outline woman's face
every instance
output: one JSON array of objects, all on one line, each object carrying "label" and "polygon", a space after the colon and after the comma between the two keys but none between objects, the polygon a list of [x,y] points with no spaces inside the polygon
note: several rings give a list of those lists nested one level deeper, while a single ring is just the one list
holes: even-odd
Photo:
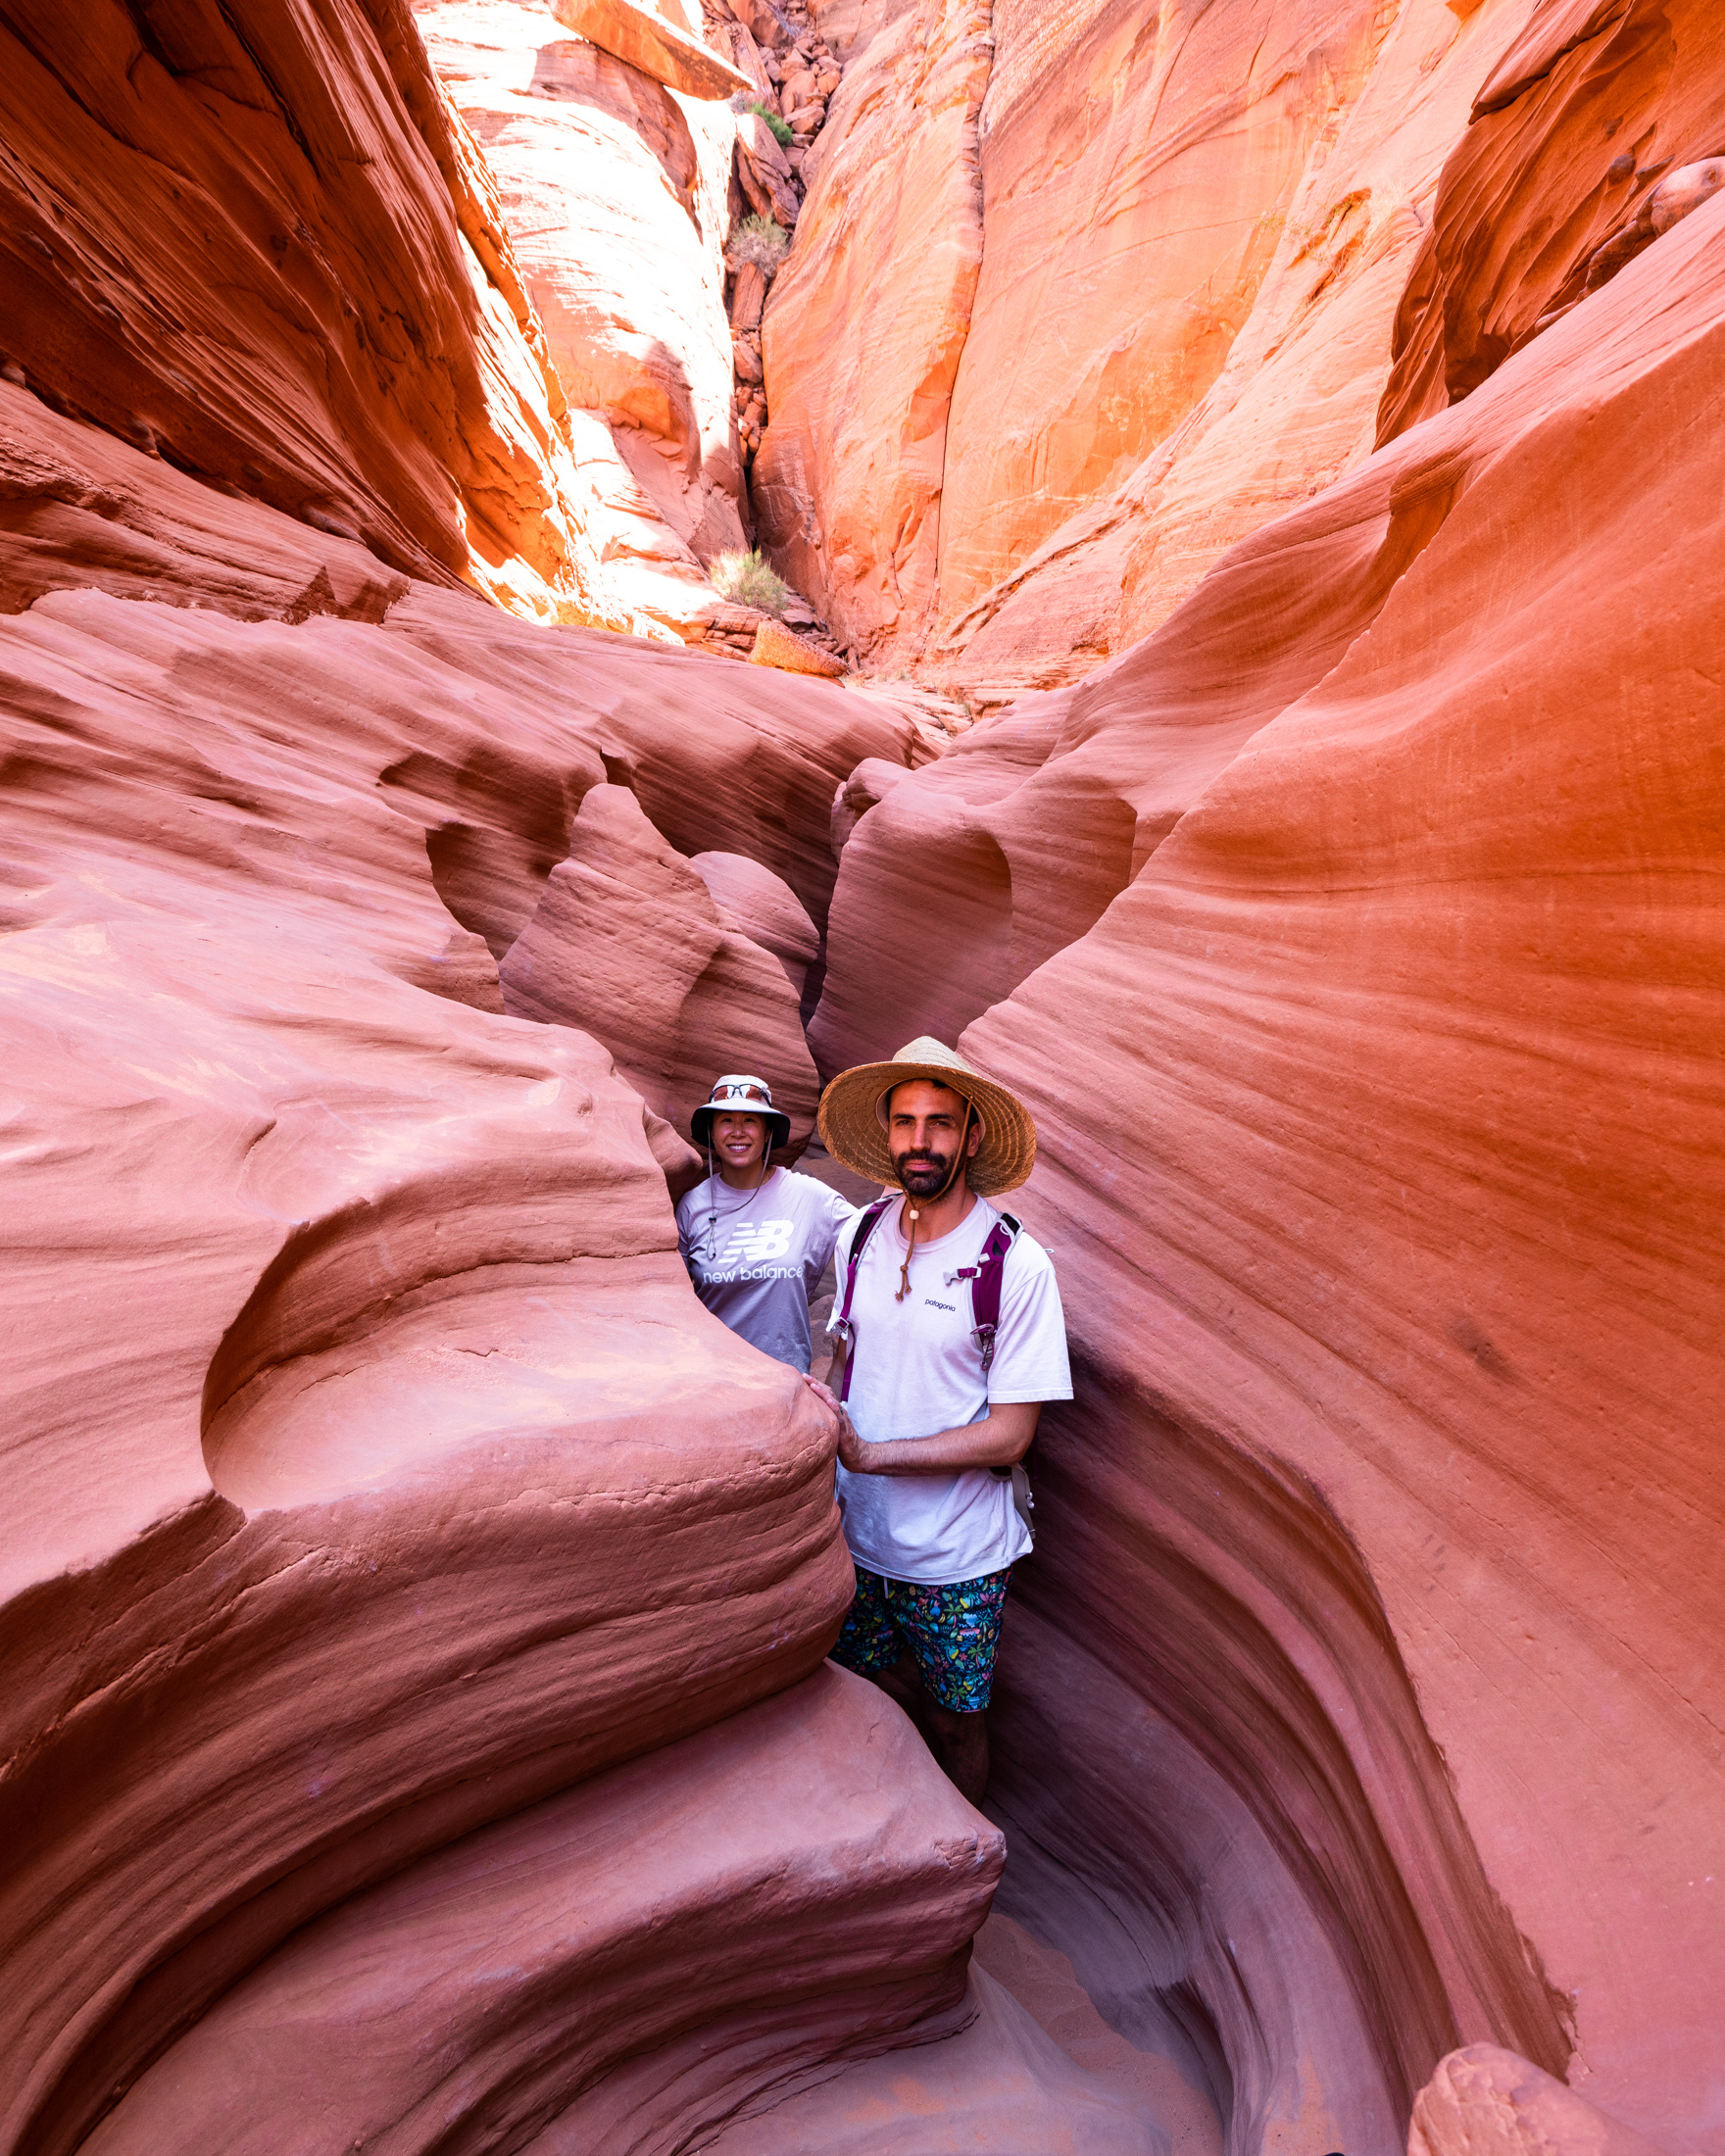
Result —
[{"label": "woman's face", "polygon": [[733,1170],[753,1168],[760,1163],[764,1155],[766,1131],[765,1120],[763,1116],[726,1109],[713,1114],[710,1127],[714,1152],[718,1160]]}]

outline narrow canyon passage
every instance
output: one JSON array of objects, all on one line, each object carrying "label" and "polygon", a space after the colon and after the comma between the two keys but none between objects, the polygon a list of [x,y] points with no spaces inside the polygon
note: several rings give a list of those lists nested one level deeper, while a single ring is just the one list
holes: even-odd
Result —
[{"label": "narrow canyon passage", "polygon": [[[0,2156],[1725,2156],[1721,1491],[1720,464],[1725,450],[1725,18],[1700,0],[96,0],[77,10],[0,9]],[[925,1033],[959,1049],[1035,1115],[1035,1172],[1010,1200],[1058,1269],[1075,1382],[1036,1444],[1036,1541],[1009,1599],[985,1806],[965,1804],[896,1705],[827,1659],[853,1593],[826,1415],[788,1366],[744,1345],[693,1297],[671,1207],[702,1172],[688,1117],[720,1068],[766,1074],[806,1168],[866,1196],[812,1143],[822,1083]]]}]

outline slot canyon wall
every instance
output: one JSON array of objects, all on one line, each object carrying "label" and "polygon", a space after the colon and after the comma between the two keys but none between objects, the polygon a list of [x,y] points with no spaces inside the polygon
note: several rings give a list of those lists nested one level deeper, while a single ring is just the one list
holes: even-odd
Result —
[{"label": "slot canyon wall", "polygon": [[[358,2149],[1048,2156],[1725,2156],[1721,1525],[1720,376],[1725,364],[1725,26],[1698,0],[1165,0],[1055,9],[1021,0],[534,9],[494,0],[114,0],[62,15],[1,3],[8,300],[0,336],[0,992],[5,996],[0,2144],[22,2156]],[[895,1706],[824,1661],[851,1591],[819,1409],[689,1296],[669,1205],[699,1168],[680,1131],[715,1067],[763,1069],[806,1143],[821,1076],[925,1030],[956,1042],[1033,1105],[1042,1149],[1020,1209],[1060,1269],[1077,1389],[1038,1440],[1038,1544],[1010,1605],[987,1818],[957,1797]],[[872,683],[734,663],[759,627],[714,600],[706,561],[757,534]],[[726,245],[759,194],[797,225],[760,319],[761,402]],[[698,41],[787,112],[795,165],[705,79]],[[917,683],[995,713],[949,743]]]}]

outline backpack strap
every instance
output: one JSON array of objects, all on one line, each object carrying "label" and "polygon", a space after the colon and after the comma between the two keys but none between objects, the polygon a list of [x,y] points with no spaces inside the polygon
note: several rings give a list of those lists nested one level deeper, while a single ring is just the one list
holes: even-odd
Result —
[{"label": "backpack strap", "polygon": [[1002,1212],[987,1237],[977,1266],[961,1268],[948,1278],[951,1286],[961,1280],[969,1280],[973,1325],[972,1337],[981,1356],[985,1379],[992,1365],[1001,1304],[1005,1258],[1022,1230],[1022,1223],[1012,1214]]},{"label": "backpack strap", "polygon": [[859,1266],[865,1246],[874,1229],[896,1200],[896,1194],[889,1194],[863,1209],[855,1226],[847,1254],[843,1298],[838,1316],[828,1329],[846,1348],[846,1365],[839,1395],[841,1401],[847,1400],[853,1376],[855,1336],[851,1313]]}]

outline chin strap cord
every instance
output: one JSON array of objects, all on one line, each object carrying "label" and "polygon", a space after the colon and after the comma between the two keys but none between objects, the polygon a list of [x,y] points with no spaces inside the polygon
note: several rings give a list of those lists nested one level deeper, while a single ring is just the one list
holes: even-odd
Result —
[{"label": "chin strap cord", "polygon": [[[910,1226],[901,1272],[901,1282],[894,1300],[902,1303],[909,1292],[909,1269],[914,1247],[919,1208],[907,1190],[905,1206]],[[966,1102],[966,1113],[951,1168],[934,1200],[937,1204],[947,1194],[964,1160],[968,1135],[974,1110],[970,1103]]]}]

